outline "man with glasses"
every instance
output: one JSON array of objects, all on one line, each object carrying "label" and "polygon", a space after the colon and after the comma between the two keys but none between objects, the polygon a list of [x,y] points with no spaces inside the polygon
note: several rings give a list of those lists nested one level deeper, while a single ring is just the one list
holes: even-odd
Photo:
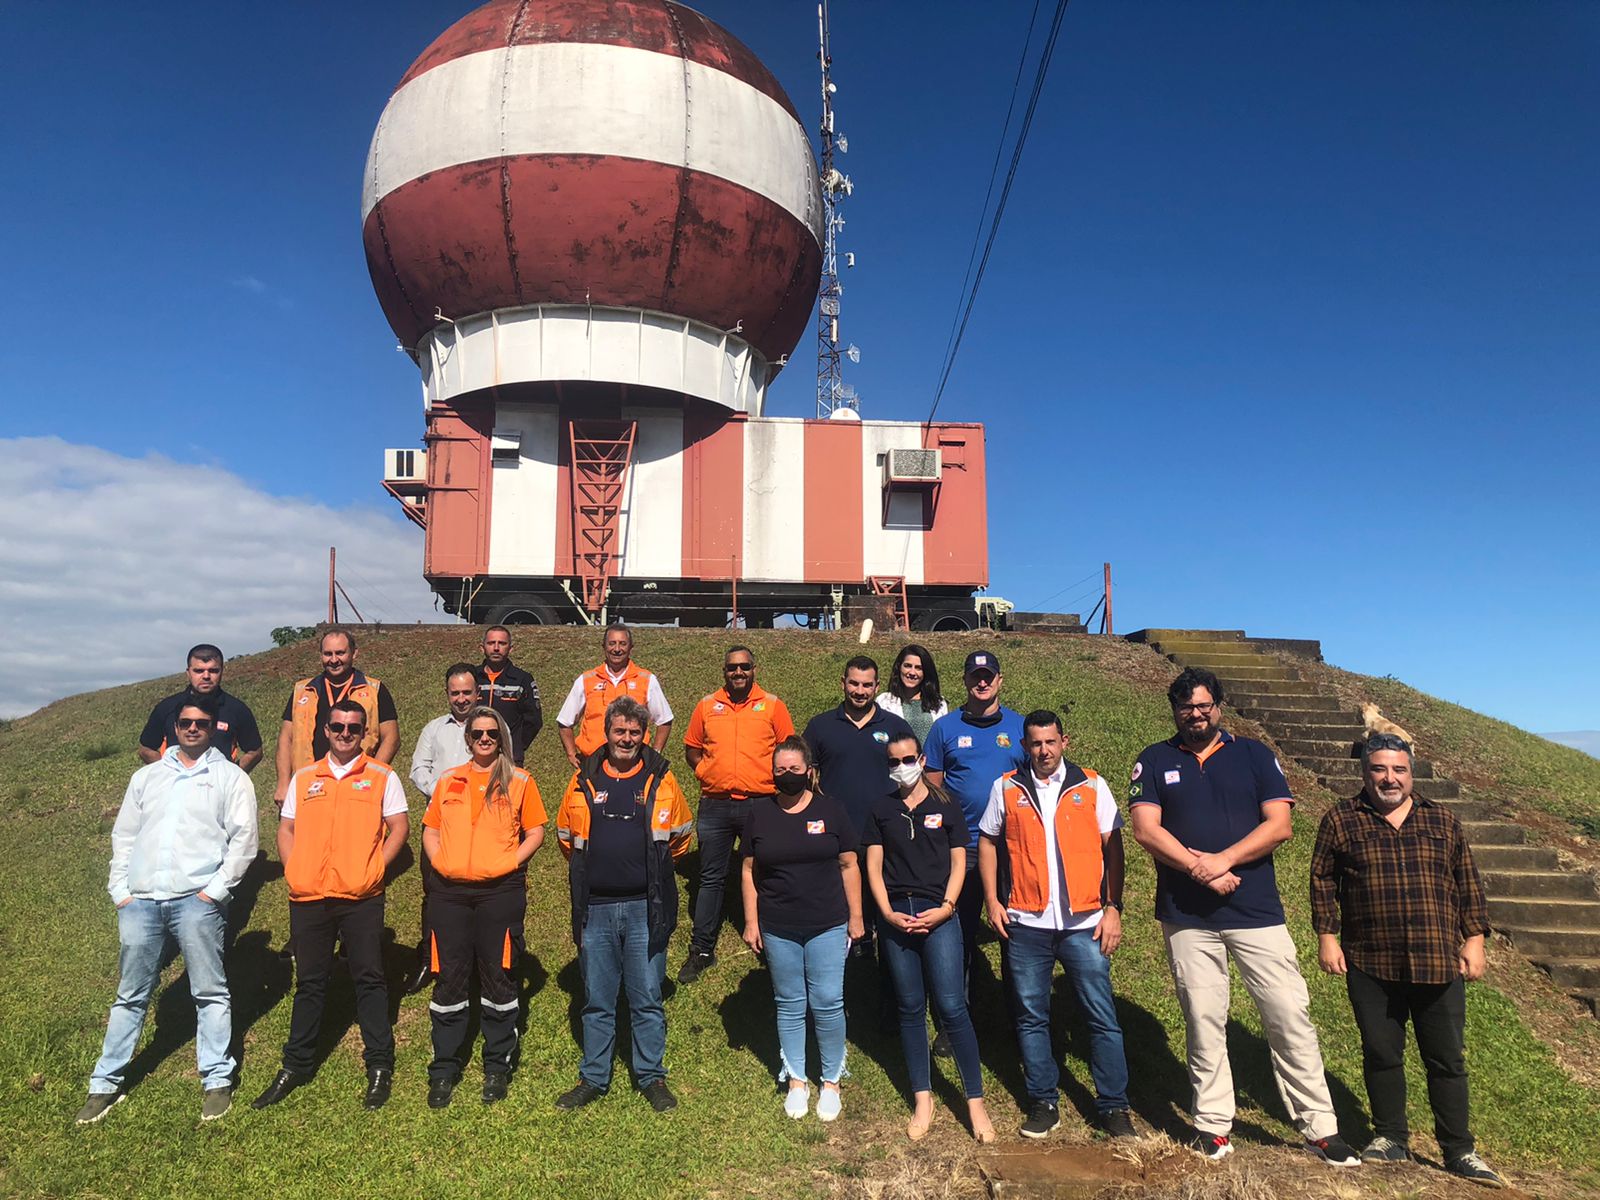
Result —
[{"label": "man with glasses", "polygon": [[539,690],[531,675],[510,661],[511,637],[506,626],[496,625],[486,630],[483,641],[483,663],[475,670],[481,703],[493,708],[505,719],[512,734],[511,756],[516,766],[523,766],[526,752],[543,725]]},{"label": "man with glasses", "polygon": [[1361,1153],[1363,1163],[1385,1165],[1410,1159],[1404,1057],[1407,1021],[1411,1022],[1426,1077],[1436,1134],[1447,1172],[1478,1183],[1503,1187],[1501,1177],[1478,1155],[1469,1124],[1468,1080],[1464,1055],[1465,982],[1480,979],[1485,971],[1484,941],[1489,928],[1485,893],[1461,826],[1451,811],[1413,793],[1413,761],[1410,744],[1393,734],[1373,734],[1362,747],[1363,791],[1331,808],[1321,820],[1310,867],[1310,894],[1322,970],[1344,978],[1362,1043],[1364,1080],[1371,1105],[1375,1137]]},{"label": "man with glasses", "polygon": [[163,699],[153,709],[141,734],[137,748],[138,757],[146,764],[157,762],[169,747],[177,744],[174,722],[182,706],[193,697],[214,697],[216,702],[215,724],[211,732],[210,745],[248,774],[263,758],[262,741],[254,714],[244,702],[224,691],[221,686],[224,667],[222,650],[211,644],[199,644],[189,650],[186,661],[188,682],[184,690]]},{"label": "man with glasses", "polygon": [[283,806],[289,781],[296,771],[328,755],[329,745],[324,732],[331,707],[337,701],[348,700],[359,705],[365,715],[365,730],[359,750],[382,764],[391,763],[398,749],[400,738],[396,706],[386,686],[379,680],[356,670],[356,639],[351,631],[336,626],[326,629],[319,640],[322,674],[297,681],[285,706],[276,752],[277,786],[274,803]]},{"label": "man with glasses", "polygon": [[134,772],[112,830],[112,852],[108,889],[117,910],[120,978],[100,1056],[92,1074],[88,1099],[75,1120],[81,1125],[98,1122],[123,1098],[128,1064],[133,1059],[169,940],[175,940],[182,954],[196,1011],[196,1056],[203,1090],[201,1120],[222,1118],[231,1107],[236,1061],[229,1052],[232,1039],[231,1000],[223,962],[227,902],[258,851],[256,796],[247,775],[211,745],[217,709],[216,695],[189,696],[173,716],[174,741],[157,761]]},{"label": "man with glasses", "polygon": [[[471,754],[464,735],[466,717],[480,696],[477,670],[469,664],[457,662],[445,670],[447,712],[429,722],[422,730],[413,753],[410,780],[421,793],[426,807],[441,776],[447,771],[469,761]],[[415,968],[405,981],[404,994],[410,995],[421,991],[433,977],[429,912],[429,895],[439,881],[424,847],[418,859],[423,892],[421,911],[421,928]]]},{"label": "man with glasses", "polygon": [[1187,1054],[1195,1135],[1190,1147],[1213,1161],[1230,1154],[1235,1097],[1226,1044],[1230,956],[1259,1010],[1280,1095],[1311,1152],[1333,1166],[1355,1166],[1361,1163],[1339,1134],[1316,1032],[1309,1018],[1309,996],[1286,925],[1271,852],[1291,837],[1292,793],[1277,758],[1263,743],[1233,736],[1221,728],[1223,689],[1209,671],[1186,667],[1168,689],[1177,735],[1146,748],[1133,769],[1128,795],[1135,839],[1152,855],[1157,868],[1156,909],[1187,1030]]},{"label": "man with glasses", "polygon": [[789,711],[781,699],[757,686],[753,652],[738,644],[726,651],[723,669],[724,687],[697,703],[684,738],[685,759],[698,778],[700,789],[697,823],[700,846],[700,879],[689,953],[677,976],[679,984],[692,984],[713,962],[723,913],[725,879],[736,838],[742,846],[745,819],[753,799],[772,795],[771,755],[777,744],[795,733]]},{"label": "man with glasses", "polygon": [[311,1079],[317,1060],[317,1046],[336,939],[342,940],[347,952],[367,1075],[364,1108],[379,1109],[390,1099],[395,1053],[382,958],[385,872],[406,844],[409,825],[405,796],[397,773],[361,750],[368,731],[366,710],[360,702],[346,697],[332,702],[322,733],[329,747],[326,755],[290,777],[280,815],[277,839],[290,899],[290,936],[297,976],[289,1036],[284,1048],[282,1070],[251,1106],[260,1109],[277,1103]]},{"label": "man with glasses", "polygon": [[608,1092],[613,1072],[618,994],[625,987],[630,1015],[633,1082],[656,1113],[670,1110],[678,1104],[665,1079],[666,1020],[662,1002],[666,946],[677,921],[677,892],[673,862],[688,852],[695,823],[666,759],[644,742],[650,716],[644,705],[625,696],[612,701],[605,713],[606,743],[585,758],[566,788],[557,818],[557,837],[568,862],[573,934],[584,991],[580,1082],[556,1099],[556,1108],[569,1112],[599,1099]]}]

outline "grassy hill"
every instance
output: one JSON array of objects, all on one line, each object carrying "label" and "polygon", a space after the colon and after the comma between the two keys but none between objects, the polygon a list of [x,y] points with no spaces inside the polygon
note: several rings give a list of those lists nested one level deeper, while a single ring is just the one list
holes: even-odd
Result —
[{"label": "grassy hill", "polygon": [[[286,1197],[338,1194],[678,1197],[882,1192],[873,1183],[906,1161],[899,1038],[877,1033],[870,972],[848,987],[851,1046],[844,1118],[833,1127],[784,1119],[773,1083],[777,1049],[769,981],[727,925],[714,969],[668,999],[668,1065],[681,1109],[658,1117],[628,1088],[622,1063],[610,1098],[576,1114],[555,1113],[552,1099],[574,1081],[579,1055],[572,1035],[581,993],[568,932],[565,875],[553,844],[535,857],[529,883],[527,1021],[520,1068],[509,1101],[485,1110],[469,1085],[442,1114],[425,1108],[429,1029],[425,996],[396,999],[398,1054],[396,1099],[378,1115],[359,1109],[362,1073],[347,983],[336,975],[325,1033],[330,1057],[312,1084],[266,1114],[243,1107],[275,1071],[290,1012],[291,968],[275,954],[287,930],[287,900],[276,864],[260,863],[233,907],[241,928],[229,963],[244,1060],[239,1104],[224,1122],[199,1126],[192,1007],[178,967],[168,968],[137,1064],[133,1095],[96,1128],[74,1128],[118,974],[115,916],[104,890],[110,825],[135,760],[131,749],[151,704],[180,684],[177,676],[64,700],[0,730],[0,1109],[10,1133],[0,1151],[0,1195],[184,1196],[263,1191]],[[1486,1155],[1516,1172],[1593,1186],[1593,1147],[1600,1142],[1600,1092],[1580,1081],[1535,1034],[1518,1003],[1544,986],[1518,959],[1497,952],[1488,982],[1470,989],[1468,1037],[1477,1130]],[[1107,774],[1119,795],[1138,751],[1171,731],[1163,691],[1173,669],[1146,648],[1095,639],[1001,636],[989,640],[1005,667],[1005,700],[1016,708],[1067,708],[1072,757]],[[1127,939],[1113,969],[1141,1119],[1180,1132],[1187,1100],[1182,1023],[1151,912],[1152,870],[1130,839]],[[1314,821],[1331,798],[1300,776],[1296,837],[1279,855],[1279,873],[1343,1125],[1353,1142],[1367,1137],[1358,1042],[1341,984],[1317,974],[1304,886]],[[453,659],[476,660],[476,634],[467,628],[423,628],[376,636],[361,646],[359,665],[389,683],[400,709],[402,770],[422,724],[443,709],[441,669]],[[798,722],[837,702],[841,662],[857,650],[853,636],[752,630],[761,683],[786,698]],[[681,729],[695,700],[718,685],[726,634],[641,630],[636,657],[660,675],[680,721],[669,753],[681,769]],[[1272,1084],[1258,1020],[1240,991],[1232,1036],[1243,1142],[1294,1139]],[[977,1015],[996,1124],[1013,1141],[1021,1074],[994,974],[979,982]],[[252,705],[271,741],[291,680],[317,669],[311,643],[230,662],[225,685]],[[514,658],[538,678],[551,716],[573,676],[598,660],[598,636],[586,630],[521,630]],[[1065,1136],[1087,1136],[1080,1114],[1092,1111],[1082,1035],[1060,990],[1057,1026],[1066,1057]],[[400,976],[415,944],[420,887],[414,868],[389,889],[390,978]],[[569,774],[552,730],[539,737],[529,764],[551,807]],[[970,1167],[970,1145],[944,1113],[916,1154]],[[949,682],[981,635],[927,636]],[[262,803],[264,847],[274,834],[271,757],[253,776]],[[1419,1149],[1431,1128],[1419,1077],[1411,1095]],[[1600,1039],[1573,1025],[1574,1054],[1600,1062]],[[686,916],[667,958],[674,974],[687,948]],[[940,1103],[960,1107],[953,1073],[946,1073]],[[886,668],[895,647],[882,637],[869,648]]]}]

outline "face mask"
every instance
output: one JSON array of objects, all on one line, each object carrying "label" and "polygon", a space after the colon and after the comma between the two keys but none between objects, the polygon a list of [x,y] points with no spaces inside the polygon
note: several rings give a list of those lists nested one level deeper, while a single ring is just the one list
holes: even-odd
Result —
[{"label": "face mask", "polygon": [[806,790],[809,785],[809,778],[807,773],[784,772],[775,776],[774,783],[778,791],[788,796],[797,796]]},{"label": "face mask", "polygon": [[898,786],[909,787],[915,784],[921,777],[923,773],[923,767],[917,763],[903,764],[897,763],[889,772],[891,778]]}]

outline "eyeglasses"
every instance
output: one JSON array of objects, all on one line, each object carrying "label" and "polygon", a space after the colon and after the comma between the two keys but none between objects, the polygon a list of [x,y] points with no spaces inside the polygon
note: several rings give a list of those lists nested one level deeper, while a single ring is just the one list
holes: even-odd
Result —
[{"label": "eyeglasses", "polygon": [[919,755],[914,754],[906,756],[890,756],[891,763],[895,763],[901,765],[915,765],[918,761]]},{"label": "eyeglasses", "polygon": [[1412,747],[1402,738],[1397,735],[1386,733],[1377,733],[1370,736],[1365,742],[1364,749],[1367,754],[1383,751],[1401,751],[1409,755],[1412,751]]},{"label": "eyeglasses", "polygon": [[327,726],[330,733],[335,736],[359,736],[363,734],[365,729],[364,723],[338,723],[330,722]]},{"label": "eyeglasses", "polygon": [[180,718],[176,719],[175,723],[178,729],[183,730],[197,729],[208,730],[213,727],[213,720],[209,718]]},{"label": "eyeglasses", "polygon": [[754,669],[753,663],[731,663],[724,666],[725,673],[743,673],[752,672]]},{"label": "eyeglasses", "polygon": [[501,739],[500,731],[496,728],[482,728],[469,731],[469,739],[474,741],[487,739],[496,743],[498,743]]},{"label": "eyeglasses", "polygon": [[1218,702],[1209,702],[1201,704],[1185,704],[1175,706],[1175,711],[1180,715],[1194,715],[1199,716],[1208,714],[1219,707]]}]

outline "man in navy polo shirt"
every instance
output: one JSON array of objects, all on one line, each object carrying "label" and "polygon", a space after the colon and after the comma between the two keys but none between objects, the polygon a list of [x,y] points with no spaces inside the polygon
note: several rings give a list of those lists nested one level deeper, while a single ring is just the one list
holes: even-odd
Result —
[{"label": "man in navy polo shirt", "polygon": [[1212,673],[1187,667],[1168,689],[1177,736],[1146,748],[1134,767],[1128,796],[1134,837],[1152,856],[1157,866],[1156,910],[1187,1029],[1187,1052],[1196,1136],[1190,1147],[1214,1161],[1230,1154],[1235,1098],[1226,1042],[1230,955],[1261,1014],[1278,1089],[1309,1150],[1334,1166],[1356,1166],[1361,1161],[1339,1135],[1317,1036],[1309,1017],[1309,996],[1286,925],[1272,862],[1272,850],[1290,839],[1293,798],[1277,757],[1261,742],[1235,737],[1220,728],[1223,688]]},{"label": "man in navy polo shirt", "polygon": [[179,711],[187,701],[195,697],[215,697],[217,708],[210,745],[248,774],[263,758],[262,741],[254,715],[244,702],[222,690],[223,653],[216,645],[200,644],[191,648],[186,658],[188,683],[185,689],[160,701],[151,712],[140,738],[136,754],[146,765],[160,760],[166,749],[178,744],[175,722]]},{"label": "man in navy polo shirt", "polygon": [[[970,1004],[970,980],[976,957],[984,902],[983,887],[977,871],[979,830],[996,779],[1026,766],[1022,715],[999,702],[1003,681],[998,658],[989,650],[972,651],[965,661],[964,680],[968,695],[964,705],[933,722],[925,748],[927,781],[942,787],[961,804],[969,832],[966,879],[958,900],[957,913],[962,928]],[[1007,946],[1002,941],[1002,976],[1008,975]],[[942,1038],[935,1045],[936,1052],[943,1050]],[[1009,980],[1005,989],[1009,1000]]]},{"label": "man in navy polo shirt", "polygon": [[[820,791],[841,802],[856,831],[863,829],[875,801],[899,794],[890,774],[887,747],[891,741],[914,736],[904,720],[875,704],[879,673],[876,661],[867,656],[855,656],[847,661],[842,681],[843,702],[836,708],[812,717],[802,736],[811,749],[818,773]],[[870,921],[855,953],[870,956],[873,948],[873,925]],[[881,998],[886,1005],[892,1002],[892,990],[885,971],[880,972]],[[893,1015],[892,1026],[898,1029],[898,1016]]]}]

